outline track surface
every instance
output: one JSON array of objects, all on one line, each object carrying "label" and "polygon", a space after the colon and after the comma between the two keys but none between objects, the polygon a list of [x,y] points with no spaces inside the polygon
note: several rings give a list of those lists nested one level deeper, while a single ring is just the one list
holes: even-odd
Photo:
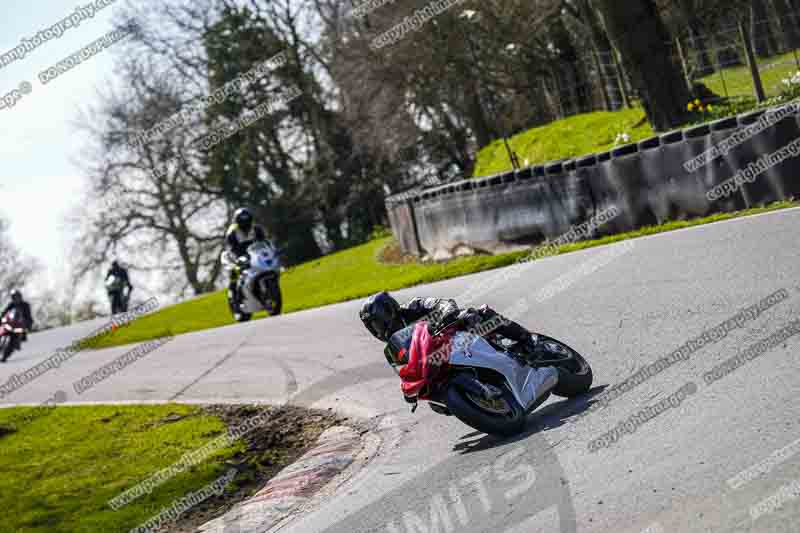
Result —
[{"label": "track surface", "polygon": [[[634,240],[634,248],[541,304],[533,301],[523,324],[560,339],[585,354],[594,367],[596,386],[611,385],[779,289],[788,289],[789,298],[713,345],[707,346],[613,402],[609,408],[582,416],[589,397],[567,401],[553,397],[530,417],[528,433],[512,442],[501,442],[476,433],[453,418],[437,416],[423,404],[413,416],[402,399],[395,375],[385,365],[380,347],[358,322],[356,301],[261,321],[181,336],[79,396],[71,384],[130,348],[82,353],[2,400],[2,405],[40,402],[62,389],[71,402],[177,401],[284,402],[334,408],[354,417],[374,417],[384,445],[369,465],[318,507],[283,530],[301,532],[522,531],[639,532],[651,526],[650,531],[795,532],[800,521],[800,498],[789,499],[780,509],[753,521],[748,508],[800,477],[800,452],[736,491],[725,481],[800,438],[800,336],[794,337],[708,387],[702,373],[800,316],[799,210],[789,210]],[[605,250],[598,248],[536,262],[519,278],[492,291],[480,300],[502,311]],[[699,391],[607,448],[591,454],[587,444],[644,407],[670,395],[691,380]],[[25,349],[0,368],[0,384],[97,326],[85,325],[32,335]],[[397,292],[401,300],[417,295],[457,297],[477,281],[499,275],[494,271]]]}]

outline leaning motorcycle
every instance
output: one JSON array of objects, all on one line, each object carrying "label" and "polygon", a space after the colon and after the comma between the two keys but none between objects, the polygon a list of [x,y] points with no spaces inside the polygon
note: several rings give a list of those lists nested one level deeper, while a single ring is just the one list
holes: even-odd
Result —
[{"label": "leaning motorcycle", "polygon": [[235,310],[232,291],[228,291],[227,297],[230,310],[235,320],[242,322],[250,320],[253,313],[264,310],[271,315],[277,315],[281,313],[282,307],[282,295],[279,282],[281,265],[278,250],[270,244],[262,241],[254,243],[247,248],[247,254],[232,261],[225,251],[222,255],[222,262],[226,269],[238,268],[240,272],[237,284],[241,296],[239,310]]},{"label": "leaning motorcycle", "polygon": [[111,314],[113,315],[127,311],[130,291],[126,293],[124,289],[125,284],[124,279],[120,276],[113,274],[106,279],[105,284],[111,307]]},{"label": "leaning motorcycle", "polygon": [[5,362],[15,350],[21,349],[21,341],[25,332],[25,325],[22,314],[18,309],[11,309],[5,315],[0,322],[0,352],[2,355],[0,362]]},{"label": "leaning motorcycle", "polygon": [[[443,357],[444,366],[434,382],[420,399],[428,401],[432,410],[443,415],[454,416],[464,423],[483,433],[505,436],[510,436],[521,432],[525,427],[527,415],[547,400],[551,393],[570,398],[586,393],[592,387],[593,375],[589,363],[577,352],[561,341],[533,332],[533,348],[508,341],[495,334],[480,336],[462,330],[454,334]],[[558,374],[557,382],[550,392],[537,399],[535,387],[537,368],[555,367]],[[395,333],[389,340],[390,349],[398,352],[409,351],[413,340],[415,324]],[[387,353],[387,360],[399,376],[398,367]],[[417,409],[416,402],[411,412]]]}]

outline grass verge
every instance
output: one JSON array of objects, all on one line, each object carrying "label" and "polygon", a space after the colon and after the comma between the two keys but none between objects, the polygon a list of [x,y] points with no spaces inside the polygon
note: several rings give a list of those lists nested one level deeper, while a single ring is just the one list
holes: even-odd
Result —
[{"label": "grass verge", "polygon": [[[602,111],[574,115],[522,132],[509,139],[509,144],[524,166],[565,159],[569,159],[610,150],[615,146],[617,134],[628,133],[628,143],[634,143],[655,135],[640,106],[635,107],[612,112]],[[727,94],[733,99],[715,104],[713,113],[697,113],[684,127],[746,112],[759,107],[755,100],[752,78],[747,65],[727,68],[698,80],[722,98]],[[781,95],[785,88],[782,81],[798,71],[798,66],[792,53],[759,59],[762,80],[767,96]],[[473,177],[487,176],[512,170],[504,143],[499,139],[482,148],[477,155]],[[689,102],[677,102],[683,108]]]},{"label": "grass verge", "polygon": [[[619,133],[627,133],[631,143],[645,139],[655,134],[647,119],[643,110],[638,108],[610,112],[602,111],[576,115],[552,122],[543,126],[532,128],[513,137],[509,140],[510,147],[518,156],[522,166],[539,163],[576,157],[609,150],[614,147],[616,138]],[[477,155],[474,177],[485,176],[507,171],[512,168],[503,141],[499,139],[481,149]]]},{"label": "grass verge", "polygon": [[[395,265],[379,259],[384,249],[392,243],[391,238],[383,238],[294,267],[283,275],[281,284],[284,295],[284,308],[286,313],[364,297],[381,290],[395,290],[452,278],[510,265],[528,255],[527,251],[498,255],[482,255],[458,258],[444,263],[421,264],[403,259]],[[228,311],[224,290],[200,298],[175,305],[141,318],[105,337],[98,343],[98,347],[111,346],[143,341],[164,336],[168,329],[174,334],[218,327],[234,323]],[[738,212],[717,214],[690,220],[674,221],[597,239],[562,245],[556,253],[561,254],[629,239],[761,213],[798,206],[798,203],[786,201]]]},{"label": "grass verge", "polygon": [[[2,531],[23,531],[32,533],[91,532],[122,532],[138,526],[190,492],[199,490],[223,475],[232,466],[238,473],[221,496],[214,496],[193,508],[179,520],[182,525],[198,525],[220,514],[220,510],[251,495],[282,468],[296,459],[328,427],[340,422],[333,414],[283,407],[215,406],[203,407],[169,404],[154,406],[91,406],[21,407],[0,409],[0,493],[0,501],[4,502]],[[233,444],[210,455],[208,459],[167,481],[148,494],[115,511],[107,505],[109,500],[179,460],[183,454],[197,450],[232,427],[264,411],[271,411],[269,420]],[[179,531],[178,525],[173,525],[166,531]]]}]

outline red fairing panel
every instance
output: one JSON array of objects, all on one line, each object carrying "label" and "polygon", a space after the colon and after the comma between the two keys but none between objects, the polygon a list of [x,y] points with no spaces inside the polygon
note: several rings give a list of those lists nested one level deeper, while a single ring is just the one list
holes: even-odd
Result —
[{"label": "red fairing panel", "polygon": [[447,361],[450,351],[450,345],[454,331],[449,329],[435,337],[430,335],[425,321],[419,321],[415,327],[410,348],[408,364],[399,369],[401,380],[401,388],[405,396],[418,396],[422,400],[427,400],[430,387],[425,386],[434,384],[440,376],[446,375]]}]

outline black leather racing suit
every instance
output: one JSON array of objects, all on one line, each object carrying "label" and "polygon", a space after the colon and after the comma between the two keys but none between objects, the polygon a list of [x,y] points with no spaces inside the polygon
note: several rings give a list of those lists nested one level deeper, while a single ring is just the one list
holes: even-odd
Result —
[{"label": "black leather racing suit", "polygon": [[[458,319],[465,329],[472,327],[478,324],[489,320],[500,315],[492,309],[485,305],[477,309],[472,308],[460,309],[455,301],[451,299],[421,298],[417,297],[401,307],[401,315],[404,321],[408,324],[424,318],[429,324],[428,328],[432,333],[438,331],[444,326]],[[506,319],[505,323],[493,330],[500,335],[515,342],[530,342],[532,333],[518,323]]]},{"label": "black leather racing suit", "polygon": [[125,268],[119,267],[116,268],[112,267],[108,270],[105,280],[106,279],[113,275],[121,278],[129,290],[133,288],[130,282],[128,272]]}]

